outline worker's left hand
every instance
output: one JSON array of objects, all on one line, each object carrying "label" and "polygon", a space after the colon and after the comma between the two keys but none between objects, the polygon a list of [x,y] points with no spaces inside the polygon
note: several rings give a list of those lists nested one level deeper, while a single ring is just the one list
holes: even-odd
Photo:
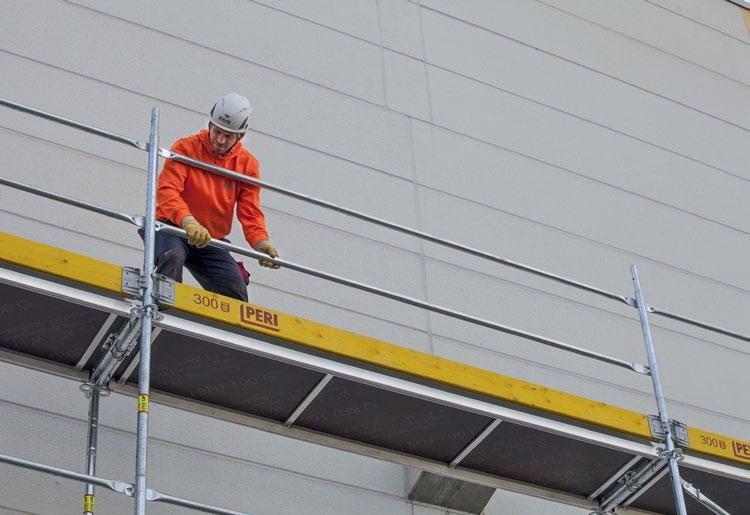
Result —
[{"label": "worker's left hand", "polygon": [[[262,240],[255,245],[255,250],[266,254],[273,258],[278,258],[278,252],[272,243],[268,240]],[[260,259],[259,264],[264,267],[275,269],[279,269],[281,266],[268,260]]]}]

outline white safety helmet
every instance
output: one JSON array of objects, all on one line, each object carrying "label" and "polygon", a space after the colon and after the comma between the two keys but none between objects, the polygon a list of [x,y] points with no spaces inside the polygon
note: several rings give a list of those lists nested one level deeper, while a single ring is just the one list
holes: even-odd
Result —
[{"label": "white safety helmet", "polygon": [[230,132],[243,134],[247,131],[252,108],[247,98],[236,93],[229,93],[220,98],[215,104],[211,110],[210,115],[212,123],[220,128]]}]

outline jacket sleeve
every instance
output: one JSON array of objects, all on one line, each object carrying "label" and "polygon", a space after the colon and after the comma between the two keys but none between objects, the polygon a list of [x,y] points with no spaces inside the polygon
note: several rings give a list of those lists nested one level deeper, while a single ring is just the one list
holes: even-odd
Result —
[{"label": "jacket sleeve", "polygon": [[[242,226],[245,238],[249,244],[253,247],[260,241],[269,238],[265,223],[265,218],[260,206],[260,187],[244,183],[241,183],[238,194],[237,209],[237,216]],[[255,178],[260,178],[258,162],[254,161],[247,167],[249,168],[245,173]]]},{"label": "jacket sleeve", "polygon": [[[183,218],[191,214],[187,204],[181,196],[188,174],[188,166],[171,159],[166,160],[162,171],[158,179],[157,192],[157,202],[172,223],[178,226]],[[172,148],[174,152],[187,155],[187,150],[179,140]]]}]

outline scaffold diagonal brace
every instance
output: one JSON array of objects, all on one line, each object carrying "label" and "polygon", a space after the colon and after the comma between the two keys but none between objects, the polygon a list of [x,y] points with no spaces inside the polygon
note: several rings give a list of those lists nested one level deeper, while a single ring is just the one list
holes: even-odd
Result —
[{"label": "scaffold diagonal brace", "polygon": [[115,372],[124,359],[132,352],[135,347],[140,335],[140,316],[137,315],[132,317],[119,333],[110,335],[104,345],[107,351],[100,360],[91,376],[89,383],[99,387],[107,385]]}]

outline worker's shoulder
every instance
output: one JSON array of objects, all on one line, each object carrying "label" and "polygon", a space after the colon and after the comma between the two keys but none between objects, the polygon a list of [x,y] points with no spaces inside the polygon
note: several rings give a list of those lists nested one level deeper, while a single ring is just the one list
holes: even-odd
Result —
[{"label": "worker's shoulder", "polygon": [[258,172],[259,168],[259,162],[255,156],[243,145],[239,150],[237,157],[240,163],[242,163],[242,168],[249,172]]}]

